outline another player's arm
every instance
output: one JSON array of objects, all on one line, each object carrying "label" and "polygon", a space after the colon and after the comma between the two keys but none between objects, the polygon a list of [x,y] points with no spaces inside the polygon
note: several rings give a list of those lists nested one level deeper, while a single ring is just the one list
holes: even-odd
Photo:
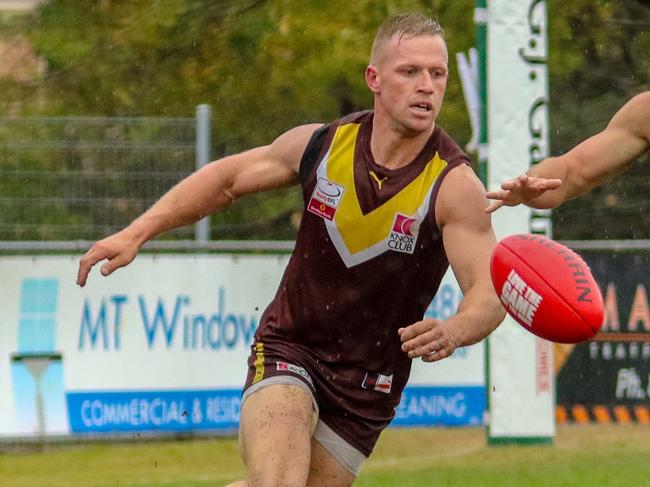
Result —
[{"label": "another player's arm", "polygon": [[646,92],[634,97],[617,112],[603,131],[582,142],[570,151],[560,157],[549,157],[533,167],[526,174],[503,183],[501,189],[487,194],[493,201],[487,211],[493,211],[504,205],[512,206],[522,203],[535,208],[553,208],[566,201],[580,196],[626,171],[633,160],[648,150],[650,145],[650,92]]},{"label": "another player's arm", "polygon": [[230,204],[243,195],[288,185],[296,182],[301,157],[312,134],[320,125],[312,124],[294,128],[281,135],[271,144],[214,161],[187,177],[166,193],[160,200],[123,230],[95,243],[80,260],[77,281],[81,287],[85,284],[89,272],[93,265],[104,259],[108,260],[101,268],[101,274],[106,275],[130,263],[145,242],[166,231],[192,223]]},{"label": "another player's arm", "polygon": [[505,313],[492,286],[489,265],[491,255],[496,243],[489,216],[483,210],[485,206],[485,190],[471,168],[463,165],[451,170],[441,187],[436,203],[436,219],[442,231],[445,251],[464,296],[455,315],[444,321],[426,319],[400,330],[404,350],[412,358],[422,356],[424,361],[434,361],[449,356],[456,348],[477,343],[491,333],[504,318]]},{"label": "another player's arm", "polygon": [[546,193],[530,203],[542,204],[546,207],[557,206],[563,202],[580,196],[626,171],[633,160],[648,150],[650,143],[650,91],[633,98],[617,112],[603,131],[582,142],[569,152],[557,158],[550,158],[532,168],[529,172],[530,176],[547,178],[556,172],[563,183],[558,189]]}]

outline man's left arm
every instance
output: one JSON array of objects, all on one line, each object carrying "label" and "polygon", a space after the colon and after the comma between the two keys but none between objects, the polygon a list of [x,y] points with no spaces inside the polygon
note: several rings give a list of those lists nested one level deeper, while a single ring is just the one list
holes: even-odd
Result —
[{"label": "man's left arm", "polygon": [[447,256],[464,296],[455,315],[447,320],[426,319],[399,330],[403,351],[407,352],[410,358],[423,357],[423,361],[432,362],[450,356],[456,348],[477,343],[491,333],[504,318],[505,312],[492,286],[489,266],[491,255],[497,242],[491,225],[490,216],[483,211],[487,205],[484,188],[469,166],[460,166],[453,169],[445,178],[436,201],[436,219],[442,232],[444,245]]}]

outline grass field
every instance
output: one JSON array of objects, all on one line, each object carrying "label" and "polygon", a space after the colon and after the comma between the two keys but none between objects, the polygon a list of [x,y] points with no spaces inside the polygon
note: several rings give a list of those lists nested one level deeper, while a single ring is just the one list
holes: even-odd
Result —
[{"label": "grass field", "polygon": [[[578,425],[560,427],[553,446],[510,446],[486,447],[484,430],[480,428],[458,429],[389,429],[381,438],[373,456],[367,463],[355,486],[518,487],[643,487],[650,486],[650,425]],[[243,476],[243,469],[234,439],[197,439],[181,441],[85,444],[48,447],[41,452],[0,453],[0,485],[4,487],[41,487],[168,486],[173,487],[220,486]]]}]

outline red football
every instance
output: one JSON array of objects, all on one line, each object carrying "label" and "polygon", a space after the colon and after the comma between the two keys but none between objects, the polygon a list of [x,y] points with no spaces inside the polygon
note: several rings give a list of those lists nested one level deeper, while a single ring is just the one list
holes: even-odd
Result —
[{"label": "red football", "polygon": [[491,274],[493,285],[508,314],[527,330],[536,335],[551,341],[561,343],[578,343],[592,338],[602,326],[604,312],[602,296],[589,268],[580,256],[565,246],[543,236],[527,234],[519,234],[506,237],[497,244],[491,259]]}]

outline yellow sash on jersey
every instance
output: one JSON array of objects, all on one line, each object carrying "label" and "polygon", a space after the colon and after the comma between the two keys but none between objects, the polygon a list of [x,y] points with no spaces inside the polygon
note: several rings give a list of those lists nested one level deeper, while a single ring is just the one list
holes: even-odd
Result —
[{"label": "yellow sash on jersey", "polygon": [[437,152],[418,176],[399,192],[377,208],[364,215],[359,204],[354,181],[354,166],[353,161],[358,132],[360,127],[357,122],[338,127],[328,153],[319,166],[319,176],[344,187],[345,191],[337,208],[332,222],[325,221],[333,242],[348,267],[367,260],[388,250],[387,242],[397,214],[417,218],[421,223],[428,211],[428,204],[431,193],[437,179],[448,163],[441,159]]}]

